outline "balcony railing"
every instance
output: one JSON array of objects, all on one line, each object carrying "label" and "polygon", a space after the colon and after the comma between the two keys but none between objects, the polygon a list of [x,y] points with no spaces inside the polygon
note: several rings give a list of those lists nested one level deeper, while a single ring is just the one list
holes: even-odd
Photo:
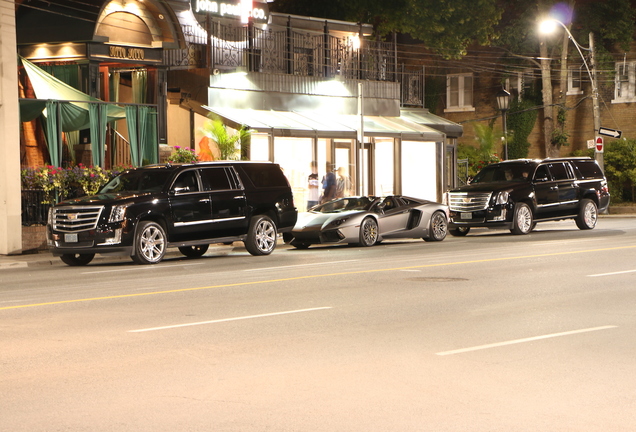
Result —
[{"label": "balcony railing", "polygon": [[290,28],[281,31],[263,30],[249,26],[238,27],[213,22],[209,41],[205,34],[196,33],[196,29],[189,27],[184,29],[188,46],[183,49],[164,51],[164,62],[172,69],[209,68],[212,73],[216,70],[225,71],[241,70],[269,74],[283,74],[304,77],[332,78],[339,76],[345,79],[399,83],[401,104],[411,106],[423,106],[424,96],[424,74],[422,68],[410,69],[397,64],[394,45],[388,42],[364,40],[360,47],[355,47],[348,39],[327,34],[304,33]]}]

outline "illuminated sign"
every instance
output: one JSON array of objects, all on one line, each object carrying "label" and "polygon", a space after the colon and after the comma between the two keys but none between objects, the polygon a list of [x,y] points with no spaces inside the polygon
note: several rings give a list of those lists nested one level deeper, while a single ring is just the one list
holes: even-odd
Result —
[{"label": "illuminated sign", "polygon": [[192,9],[195,14],[208,14],[221,17],[232,18],[240,18],[242,22],[246,23],[251,17],[255,22],[268,22],[269,14],[267,3],[253,2],[250,0],[233,0],[228,1],[208,0],[191,0]]},{"label": "illuminated sign", "polygon": [[145,60],[145,53],[143,49],[118,46],[109,46],[109,57],[114,58],[136,60]]}]

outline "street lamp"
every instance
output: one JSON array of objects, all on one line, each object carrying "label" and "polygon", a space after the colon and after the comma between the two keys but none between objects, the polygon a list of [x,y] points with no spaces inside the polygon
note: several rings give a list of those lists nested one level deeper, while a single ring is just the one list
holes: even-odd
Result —
[{"label": "street lamp", "polygon": [[508,160],[508,151],[507,130],[506,113],[509,109],[510,101],[510,93],[503,88],[497,93],[496,97],[498,108],[502,114],[503,133],[504,139],[504,160]]},{"label": "street lamp", "polygon": [[[594,129],[594,137],[598,134],[601,127],[600,122],[600,111],[598,97],[598,90],[596,76],[595,62],[594,39],[593,31],[589,33],[589,48],[582,46],[576,41],[568,28],[563,22],[551,18],[541,22],[539,28],[542,33],[553,33],[557,24],[563,27],[567,33],[569,38],[573,43],[582,59],[590,79],[592,90],[593,111]],[[596,151],[595,158],[603,171],[604,169],[603,153]],[[585,57],[582,52],[583,49],[590,52],[591,71]]]}]

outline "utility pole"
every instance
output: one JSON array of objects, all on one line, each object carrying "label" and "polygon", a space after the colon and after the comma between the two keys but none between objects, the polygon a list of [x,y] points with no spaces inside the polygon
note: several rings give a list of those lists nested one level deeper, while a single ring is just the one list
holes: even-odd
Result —
[{"label": "utility pole", "polygon": [[[599,132],[601,125],[600,112],[598,96],[597,76],[594,43],[594,33],[590,31],[589,36],[590,62],[592,71],[591,72],[592,97],[593,107],[594,129],[594,140]],[[602,171],[604,171],[604,162],[603,153],[596,151],[595,154],[595,158],[599,165]]]}]

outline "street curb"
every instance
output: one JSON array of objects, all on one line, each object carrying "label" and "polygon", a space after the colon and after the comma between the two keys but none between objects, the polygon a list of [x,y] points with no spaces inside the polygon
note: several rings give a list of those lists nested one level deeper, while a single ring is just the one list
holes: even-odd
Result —
[{"label": "street curb", "polygon": [[[13,255],[0,255],[0,271],[5,270],[31,267],[52,266],[56,265],[67,267],[59,257],[55,257],[48,251],[42,251],[39,253],[32,253]],[[236,245],[211,244],[206,254],[212,253],[216,255],[234,253],[248,253],[242,242],[235,242]],[[133,262],[129,256],[125,255],[104,255],[96,254],[91,264],[100,262],[105,263],[125,262],[133,264]],[[164,259],[188,259],[176,249],[171,248],[166,253]],[[288,246],[281,239],[277,245],[277,251]]]}]

